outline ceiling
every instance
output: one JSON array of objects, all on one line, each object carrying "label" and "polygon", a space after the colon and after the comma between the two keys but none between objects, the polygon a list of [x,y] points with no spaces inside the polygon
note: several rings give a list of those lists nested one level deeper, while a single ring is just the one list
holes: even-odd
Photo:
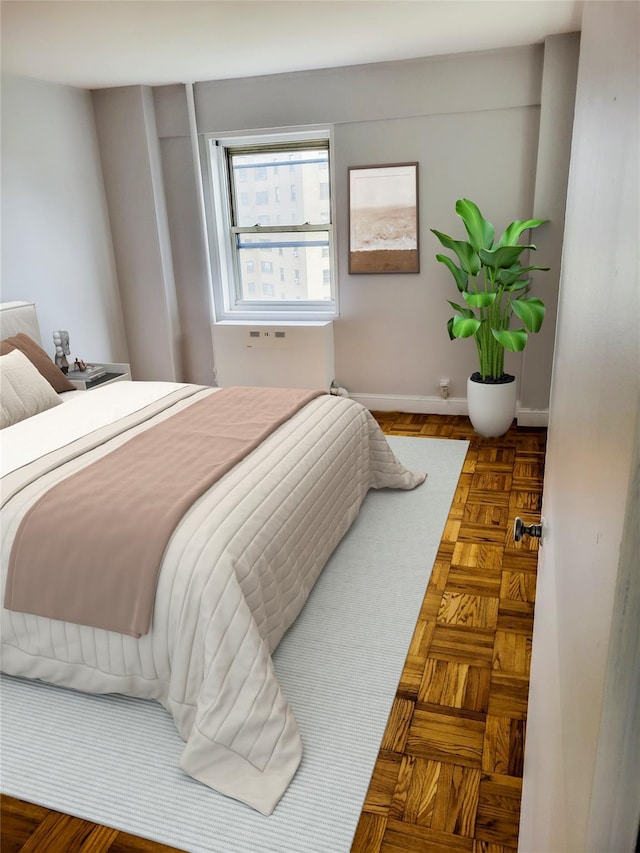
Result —
[{"label": "ceiling", "polygon": [[87,89],[136,84],[154,85],[249,76],[492,49],[542,42],[547,35],[580,30],[582,0],[257,0],[71,0],[1,0],[2,71]]}]

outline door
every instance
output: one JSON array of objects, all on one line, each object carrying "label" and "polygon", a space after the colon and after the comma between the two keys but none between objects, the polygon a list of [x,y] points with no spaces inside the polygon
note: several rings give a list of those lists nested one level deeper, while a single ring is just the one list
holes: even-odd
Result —
[{"label": "door", "polygon": [[638,237],[640,233],[638,156],[639,4],[623,2],[591,2],[584,5],[550,409],[543,505],[543,541],[539,561],[520,834],[520,851],[633,851],[640,812],[640,745],[637,721],[640,717],[637,663],[640,616],[640,573],[638,569],[638,412],[640,367]]}]

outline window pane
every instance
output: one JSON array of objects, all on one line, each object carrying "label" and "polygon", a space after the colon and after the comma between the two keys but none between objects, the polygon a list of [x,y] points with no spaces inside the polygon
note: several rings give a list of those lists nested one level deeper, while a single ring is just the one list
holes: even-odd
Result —
[{"label": "window pane", "polygon": [[[238,235],[237,241],[240,275],[240,299],[275,299],[288,301],[299,300],[331,300],[331,278],[329,257],[322,252],[330,245],[328,232],[318,231],[310,233],[297,232],[259,235],[254,233]],[[278,266],[273,265],[271,252],[273,248],[278,248]],[[259,285],[253,293],[248,286],[249,277]]]},{"label": "window pane", "polygon": [[[317,224],[328,222],[326,201],[329,197],[329,185],[327,181],[328,149],[314,149],[287,151],[265,151],[253,153],[230,154],[231,175],[234,203],[234,225],[251,226],[260,221],[261,216],[255,209],[272,201],[278,204],[278,213],[282,224],[298,225],[306,223]],[[279,164],[286,164],[289,169],[278,169]]]}]

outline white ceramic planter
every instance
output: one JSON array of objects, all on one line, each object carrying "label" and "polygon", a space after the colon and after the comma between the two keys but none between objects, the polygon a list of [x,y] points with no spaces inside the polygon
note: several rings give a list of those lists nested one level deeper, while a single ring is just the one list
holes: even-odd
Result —
[{"label": "white ceramic planter", "polygon": [[505,434],[511,425],[515,416],[517,385],[514,377],[513,382],[498,384],[487,384],[475,382],[468,378],[467,386],[468,413],[473,426],[476,432],[485,437],[497,437]]}]

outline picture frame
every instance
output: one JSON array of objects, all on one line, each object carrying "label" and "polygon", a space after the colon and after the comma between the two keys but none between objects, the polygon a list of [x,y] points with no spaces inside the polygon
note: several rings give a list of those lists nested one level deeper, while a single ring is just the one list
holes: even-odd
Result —
[{"label": "picture frame", "polygon": [[419,256],[418,171],[418,162],[348,167],[349,211],[349,274],[418,273],[420,269]]}]

